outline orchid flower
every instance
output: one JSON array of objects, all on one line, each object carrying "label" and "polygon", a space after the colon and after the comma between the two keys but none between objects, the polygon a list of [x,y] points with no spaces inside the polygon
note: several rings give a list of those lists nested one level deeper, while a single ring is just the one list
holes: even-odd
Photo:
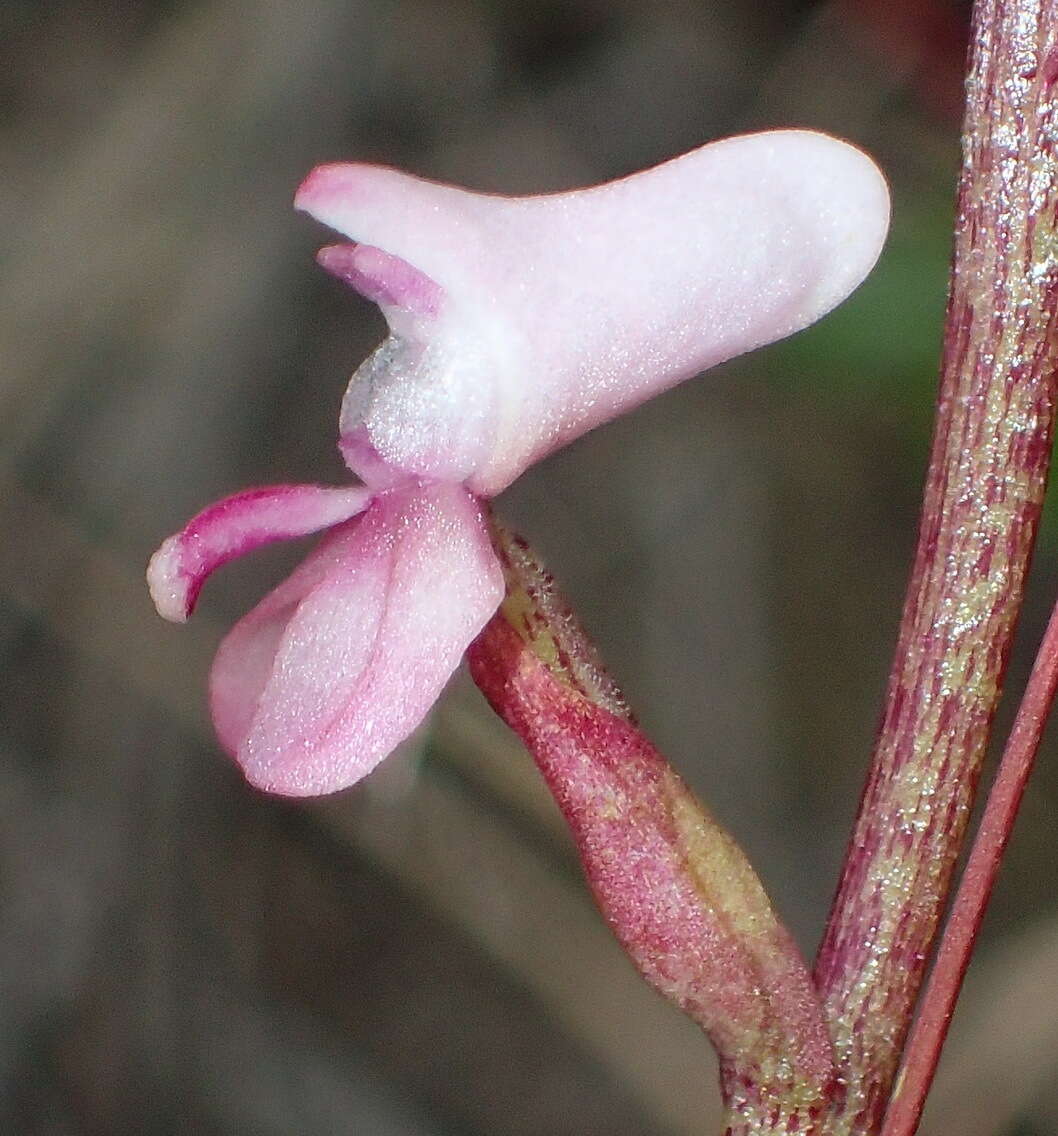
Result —
[{"label": "orchid flower", "polygon": [[597,187],[545,196],[502,198],[429,182],[395,170],[359,164],[325,165],[313,171],[298,191],[295,206],[348,238],[319,252],[319,264],[382,308],[390,334],[353,376],[341,406],[339,446],[359,485],[343,488],[283,486],[240,493],[206,509],[158,549],[147,572],[152,595],[163,617],[186,620],[206,576],[223,563],[267,542],[330,530],[301,566],[234,627],[219,649],[210,680],[212,712],[219,739],[258,788],[293,795],[321,794],[347,787],[369,771],[421,722],[471,642],[503,599],[503,575],[491,545],[484,504],[532,463],[606,420],[710,366],[801,329],[837,305],[862,281],[878,255],[888,223],[887,187],[871,160],[848,144],[805,131],[782,131],[722,140],[638,174]]}]

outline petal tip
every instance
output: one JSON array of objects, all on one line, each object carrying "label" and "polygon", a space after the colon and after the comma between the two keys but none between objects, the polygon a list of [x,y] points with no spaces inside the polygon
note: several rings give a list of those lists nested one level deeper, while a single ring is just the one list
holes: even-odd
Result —
[{"label": "petal tip", "polygon": [[845,253],[849,277],[859,283],[874,265],[884,244],[889,228],[891,205],[888,181],[877,163],[864,151],[850,142],[820,134],[816,136],[821,188],[833,205],[835,227]]},{"label": "petal tip", "polygon": [[196,597],[193,579],[183,570],[181,537],[177,534],[166,539],[150,559],[146,575],[150,595],[160,616],[170,622],[185,623],[193,610]]},{"label": "petal tip", "polygon": [[245,763],[235,755],[247,784],[257,791],[271,795],[293,798],[309,798],[329,795],[351,787],[362,778],[344,779],[331,779],[307,776],[304,770],[297,768],[284,770],[262,769]]},{"label": "petal tip", "polygon": [[260,730],[262,709],[267,715],[268,707],[258,706],[248,732],[232,750],[231,754],[248,784],[255,789],[268,794],[296,798],[324,796],[350,788],[358,783],[392,752],[401,739],[380,746],[355,731],[335,740],[326,730],[310,737],[277,739]]},{"label": "petal tip", "polygon": [[339,195],[346,196],[354,190],[360,174],[369,167],[359,163],[337,162],[319,165],[312,169],[299,186],[294,197],[294,208],[319,219],[318,212]]},{"label": "petal tip", "polygon": [[839,305],[864,281],[876,263],[884,245],[890,222],[890,194],[887,180],[875,161],[864,151],[850,142],[815,131],[785,130],[744,137],[747,149],[761,143],[769,149],[774,168],[783,181],[783,194],[796,203],[794,215],[802,246],[802,257],[790,260],[790,266],[801,274],[804,290],[800,307],[786,332],[806,326]]}]

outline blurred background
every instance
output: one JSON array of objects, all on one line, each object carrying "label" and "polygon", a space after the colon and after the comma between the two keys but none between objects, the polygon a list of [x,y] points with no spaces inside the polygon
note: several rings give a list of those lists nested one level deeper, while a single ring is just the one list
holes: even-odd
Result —
[{"label": "blurred background", "polygon": [[[379,314],[312,264],[324,234],[288,206],[295,186],[317,161],[368,159],[486,190],[526,194],[618,177],[730,132],[792,124],[830,130],[871,150],[892,178],[894,233],[875,276],[842,310],[792,341],[720,368],[584,439],[523,476],[497,506],[549,559],[653,737],[744,844],[807,954],[819,937],[865,768],[909,562],[930,425],[950,235],[967,4],[902,0],[650,0],[165,0],[6,0],[0,10],[0,754],[0,1129],[18,1136],[181,1133],[266,1136],[687,1136],[714,1131],[718,1107],[711,1051],[696,1029],[639,984],[588,900],[559,819],[526,756],[461,675],[423,732],[359,788],[323,802],[283,802],[251,792],[216,747],[205,712],[204,681],[216,640],[305,550],[270,548],[216,576],[187,628],[165,626],[152,611],[141,576],[151,550],[201,506],[244,485],[344,478],[334,444],[344,381],[384,331]],[[1058,900],[1053,873],[1058,763],[1052,740],[1025,806],[924,1132],[1012,1136],[1058,1132]],[[1020,686],[1052,595],[1058,544],[1049,518],[1010,680]]]}]

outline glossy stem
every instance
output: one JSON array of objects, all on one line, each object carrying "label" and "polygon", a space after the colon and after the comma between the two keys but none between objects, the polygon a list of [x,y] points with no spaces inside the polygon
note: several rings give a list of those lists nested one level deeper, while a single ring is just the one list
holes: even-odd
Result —
[{"label": "glossy stem", "polygon": [[1058,75],[1058,0],[977,0],[974,15],[955,241],[936,425],[914,562],[876,747],[839,888],[817,960],[816,975],[835,1047],[844,1097],[829,1129],[836,1134],[878,1131],[966,826],[1013,637],[1045,489],[1054,423],[1058,301],[1055,94]]},{"label": "glossy stem", "polygon": [[938,947],[936,957],[903,1058],[903,1065],[883,1125],[882,1136],[913,1136],[922,1113],[978,933],[1037,753],[1041,737],[1058,688],[1058,605],[1050,619],[992,787]]}]

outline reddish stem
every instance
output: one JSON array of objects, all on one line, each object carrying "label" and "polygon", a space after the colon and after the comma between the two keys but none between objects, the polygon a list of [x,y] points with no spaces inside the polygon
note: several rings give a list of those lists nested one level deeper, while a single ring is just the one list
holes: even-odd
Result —
[{"label": "reddish stem", "polygon": [[468,651],[471,674],[494,708],[525,742],[572,831],[585,872],[606,920],[644,978],[706,1030],[720,1057],[727,1136],[775,1132],[819,1136],[834,1076],[829,1041],[809,972],[743,854],[636,726],[621,695],[551,579],[524,541],[496,525],[493,537],[507,577],[507,598]]},{"label": "reddish stem", "polygon": [[881,1136],[912,1136],[917,1127],[979,930],[1037,753],[1042,734],[1058,688],[1058,609],[1056,605],[1046,631],[1004,752],[938,949],[937,956],[903,1060],[903,1066],[885,1120]]},{"label": "reddish stem", "polygon": [[937,420],[915,560],[875,753],[838,891],[815,972],[833,1036],[846,1098],[832,1122],[833,1133],[874,1133],[879,1126],[966,826],[1013,636],[1046,483],[1054,421],[1058,284],[1058,239],[1056,235],[1055,81],[1058,77],[1058,0],[978,0],[975,6],[954,256]]}]

